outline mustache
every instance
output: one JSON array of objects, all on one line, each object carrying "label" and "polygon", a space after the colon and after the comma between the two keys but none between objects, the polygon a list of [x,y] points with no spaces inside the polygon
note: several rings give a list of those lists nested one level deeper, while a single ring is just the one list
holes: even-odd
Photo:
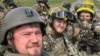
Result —
[{"label": "mustache", "polygon": [[38,43],[37,42],[29,44],[25,47],[30,48],[34,47],[38,47],[42,46]]}]

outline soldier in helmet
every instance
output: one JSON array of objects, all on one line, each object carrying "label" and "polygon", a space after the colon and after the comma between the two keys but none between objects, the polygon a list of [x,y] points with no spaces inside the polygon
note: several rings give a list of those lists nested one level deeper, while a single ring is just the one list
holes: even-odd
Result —
[{"label": "soldier in helmet", "polygon": [[78,15],[76,13],[77,9],[83,6],[81,3],[77,3],[76,5],[75,3],[73,14],[76,15]]},{"label": "soldier in helmet", "polygon": [[12,9],[17,8],[19,6],[12,0],[1,0],[2,4],[3,2],[4,8],[4,9],[1,16],[3,16],[0,18],[4,19],[5,15]]},{"label": "soldier in helmet", "polygon": [[77,5],[76,3],[74,7],[75,11],[77,11],[78,8],[82,7],[82,4],[81,3],[77,3]]},{"label": "soldier in helmet", "polygon": [[41,17],[41,19],[46,23],[44,24],[48,24],[49,13],[48,15],[46,12],[42,11],[42,9],[38,6],[33,6],[33,10],[34,9],[38,12]]},{"label": "soldier in helmet", "polygon": [[62,7],[66,8],[69,12],[70,11],[71,5],[72,4],[64,1],[62,5]]},{"label": "soldier in helmet", "polygon": [[94,8],[94,3],[91,1],[84,1],[82,4],[86,7],[88,7],[92,9]]},{"label": "soldier in helmet", "polygon": [[11,9],[19,7],[14,3],[14,1],[13,0],[4,0],[2,1],[6,9]]},{"label": "soldier in helmet", "polygon": [[[76,13],[77,12],[77,17],[76,17],[76,20],[77,20],[77,25],[75,24],[74,25],[79,28],[81,27],[84,28],[84,27],[87,27],[89,29],[91,28],[91,23],[95,22],[93,20],[95,15],[95,11],[92,9],[87,7],[80,7],[79,9],[77,9]],[[89,25],[86,24],[89,24]],[[89,26],[90,25],[90,26]]]},{"label": "soldier in helmet", "polygon": [[75,47],[74,49],[74,47],[70,41],[69,38],[71,37],[67,37],[67,35],[65,33],[66,28],[68,25],[69,17],[69,13],[65,8],[61,7],[54,7],[51,12],[51,23],[47,26],[46,30],[46,34],[43,39],[44,41],[43,42],[44,46],[43,44],[44,49],[48,52],[50,56],[74,56],[72,55],[77,56],[79,56],[77,51]]},{"label": "soldier in helmet", "polygon": [[48,4],[47,5],[48,0],[36,0],[36,1],[38,4],[42,9],[46,9],[49,10],[50,8]]},{"label": "soldier in helmet", "polygon": [[45,25],[43,21],[43,19],[42,21],[39,15],[36,11],[29,7],[20,7],[15,9],[14,9],[10,11],[8,12],[10,13],[7,13],[2,24],[2,28],[0,34],[0,56],[2,55],[3,56],[47,56],[47,54],[43,51],[42,46],[42,38],[45,33]]},{"label": "soldier in helmet", "polygon": [[36,1],[38,4],[38,6],[33,6],[33,7],[39,14],[44,21],[46,25],[48,22],[49,14],[49,10],[50,8],[48,4],[47,5],[48,0],[36,0]]},{"label": "soldier in helmet", "polygon": [[50,9],[50,6],[47,4],[48,0],[36,0],[36,2],[37,2],[39,7],[41,8],[43,13],[48,14],[48,10]]},{"label": "soldier in helmet", "polygon": [[77,9],[76,13],[77,11],[77,16],[76,20],[77,18],[77,23],[74,23],[73,26],[73,34],[74,42],[76,39],[76,43],[78,40],[78,44],[79,50],[83,55],[91,55],[89,56],[97,55],[97,56],[99,55],[94,53],[98,53],[100,50],[99,49],[100,47],[97,43],[96,45],[97,42],[95,41],[97,41],[94,36],[95,36],[93,29],[95,29],[95,27],[93,27],[93,25],[95,22],[94,23],[95,11],[94,10],[88,7],[79,7],[81,8]]}]

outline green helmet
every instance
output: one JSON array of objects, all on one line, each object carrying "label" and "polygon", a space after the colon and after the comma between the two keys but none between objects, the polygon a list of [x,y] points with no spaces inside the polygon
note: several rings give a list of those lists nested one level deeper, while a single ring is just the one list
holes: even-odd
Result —
[{"label": "green helmet", "polygon": [[0,35],[0,42],[4,41],[6,39],[3,39],[7,37],[6,36],[9,30],[11,30],[11,29],[19,26],[25,24],[33,23],[37,22],[35,23],[40,23],[41,25],[41,29],[44,35],[45,31],[45,25],[43,21],[40,17],[38,13],[36,11],[29,7],[19,7],[17,8],[16,8],[8,12],[8,15],[7,13],[3,21],[1,30]]},{"label": "green helmet", "polygon": [[71,3],[65,1],[65,2],[62,3],[62,7],[66,8],[66,9],[70,10],[71,4]]},{"label": "green helmet", "polygon": [[79,8],[83,6],[82,5],[81,3],[77,3],[74,7],[75,11]]}]

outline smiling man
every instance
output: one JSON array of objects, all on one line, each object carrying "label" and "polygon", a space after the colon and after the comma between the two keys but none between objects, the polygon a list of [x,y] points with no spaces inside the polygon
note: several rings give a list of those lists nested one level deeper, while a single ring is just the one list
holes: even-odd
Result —
[{"label": "smiling man", "polygon": [[43,42],[44,46],[43,44],[44,49],[48,52],[50,56],[74,56],[72,55],[78,56],[78,53],[76,53],[77,51],[76,50],[69,39],[67,39],[71,37],[67,37],[66,33],[65,33],[67,25],[68,26],[69,12],[64,8],[60,7],[56,7],[52,9],[51,19],[52,19],[50,24],[47,26],[46,30],[46,34],[43,39],[44,41]]},{"label": "smiling man", "polygon": [[37,12],[31,8],[27,7],[20,7],[12,10],[5,16],[2,27],[0,34],[0,41],[1,45],[0,48],[2,47],[4,48],[5,46],[5,48],[2,53],[3,56],[47,56],[47,54],[43,51],[42,46],[42,38],[45,33],[45,25],[44,23]]}]

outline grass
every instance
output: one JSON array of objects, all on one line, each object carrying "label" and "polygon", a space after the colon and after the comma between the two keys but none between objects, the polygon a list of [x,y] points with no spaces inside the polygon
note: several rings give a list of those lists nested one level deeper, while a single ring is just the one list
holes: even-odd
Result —
[{"label": "grass", "polygon": [[[37,0],[14,0],[17,4],[18,2],[23,6],[32,6],[37,4],[36,1]],[[71,2],[71,3],[75,1],[76,0],[49,0],[48,3],[51,7],[56,6],[60,6],[63,1]],[[3,6],[1,2],[0,5],[2,5]]]},{"label": "grass", "polygon": [[100,8],[100,0],[93,0],[93,1],[98,8]]},{"label": "grass", "polygon": [[61,6],[61,4],[65,1],[72,3],[76,0],[50,0],[49,3],[49,4],[51,7],[56,6]]}]

